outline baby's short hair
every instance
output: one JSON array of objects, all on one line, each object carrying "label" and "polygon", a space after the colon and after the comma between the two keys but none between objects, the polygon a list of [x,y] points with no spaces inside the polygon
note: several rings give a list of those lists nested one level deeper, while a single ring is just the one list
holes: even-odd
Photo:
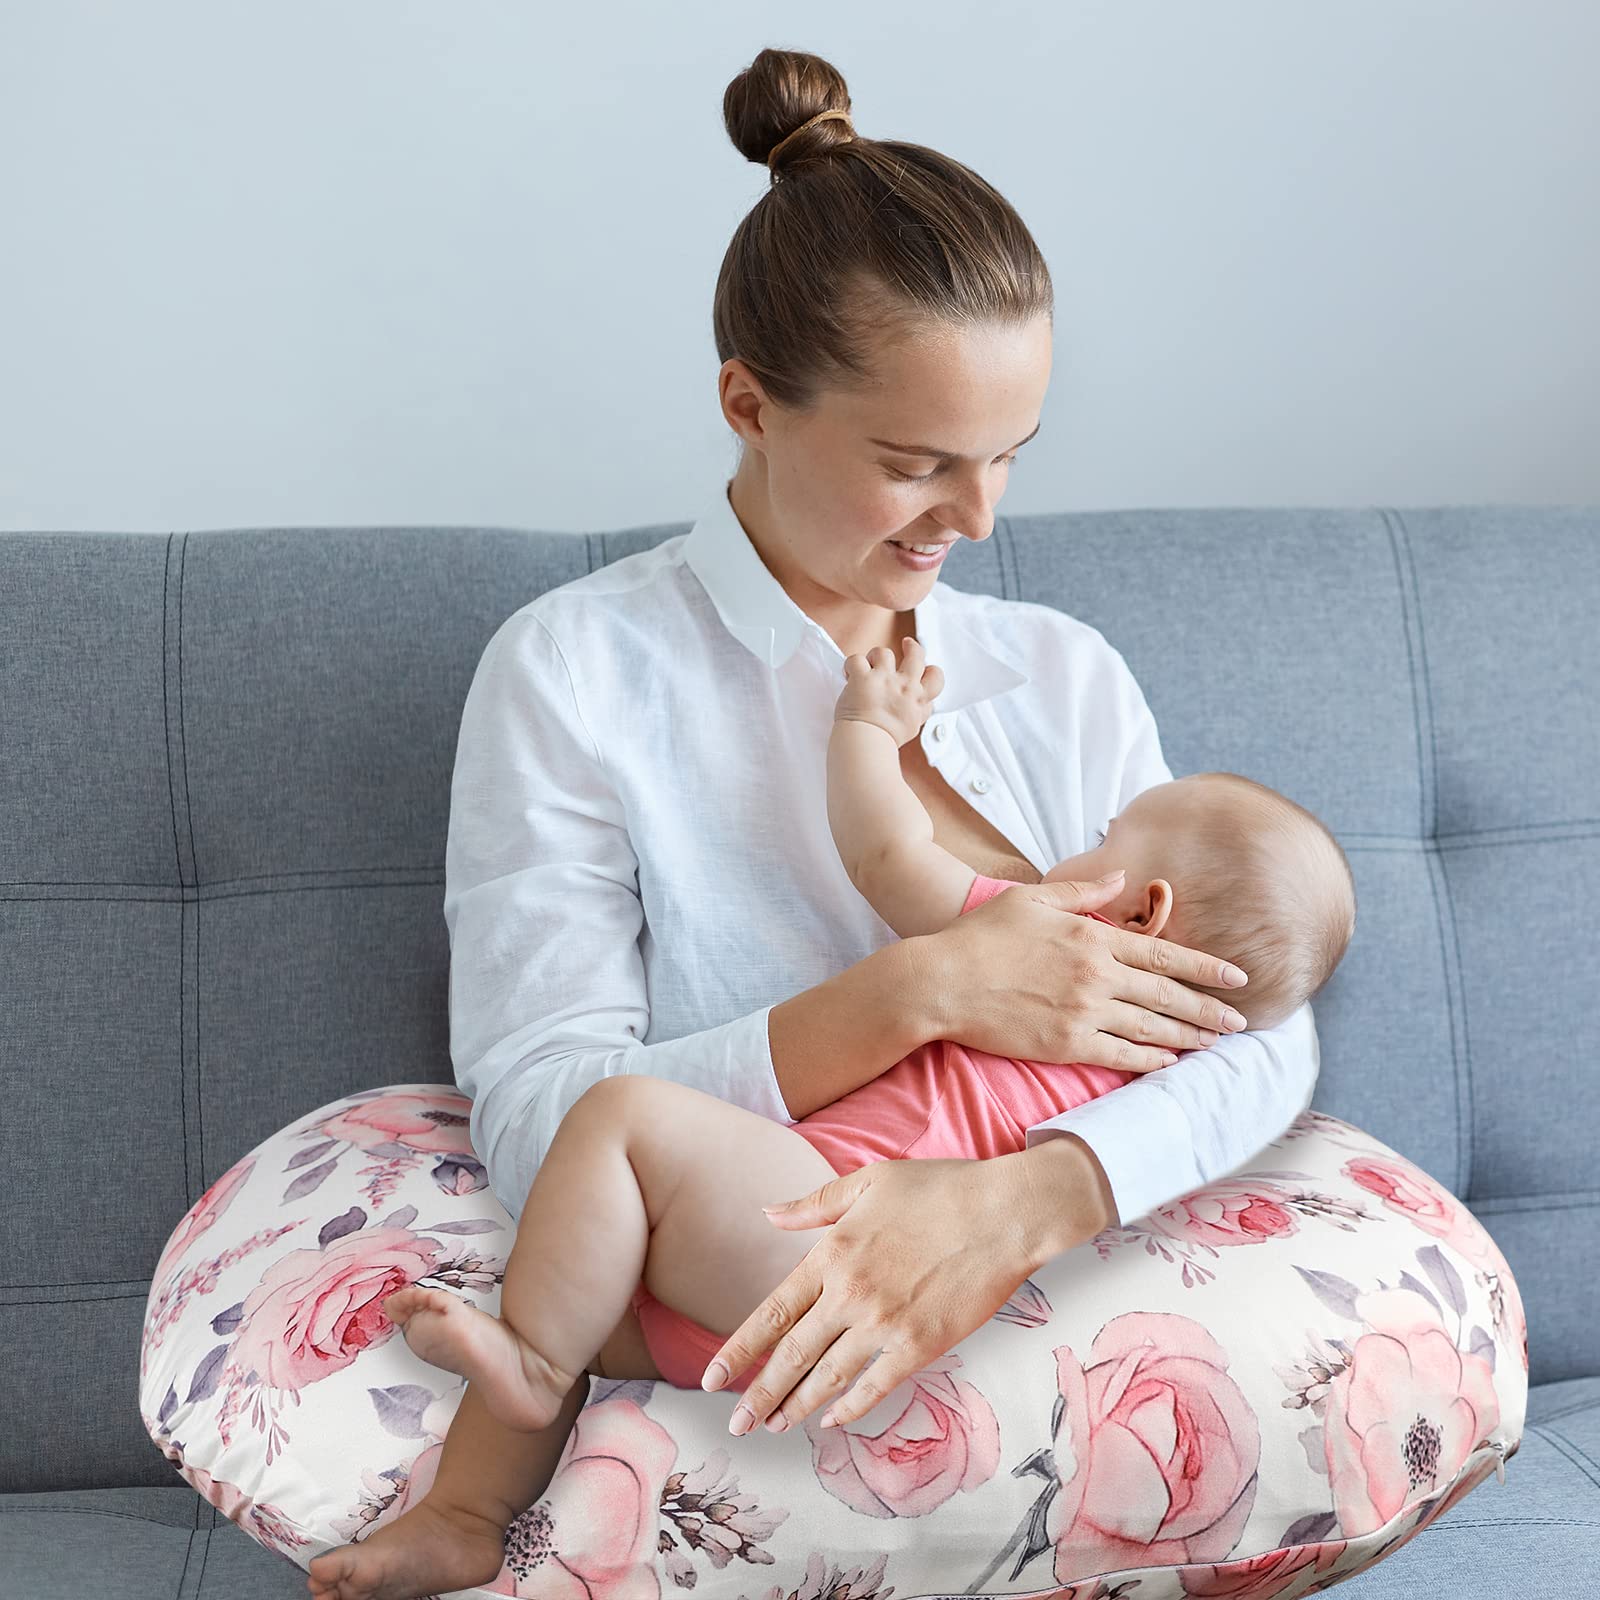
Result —
[{"label": "baby's short hair", "polygon": [[1276,790],[1238,773],[1206,772],[1177,780],[1195,792],[1186,798],[1184,835],[1172,843],[1182,876],[1177,913],[1184,945],[1229,961],[1246,972],[1250,981],[1244,988],[1189,986],[1218,996],[1244,1014],[1251,1029],[1274,1027],[1320,991],[1344,956],[1356,924],[1356,892],[1350,864],[1334,835],[1314,814]]}]

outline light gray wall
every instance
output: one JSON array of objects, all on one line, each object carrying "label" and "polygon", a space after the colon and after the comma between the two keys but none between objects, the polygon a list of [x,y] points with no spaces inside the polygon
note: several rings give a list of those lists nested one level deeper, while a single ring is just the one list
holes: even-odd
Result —
[{"label": "light gray wall", "polygon": [[971,165],[1008,195],[1038,236],[1057,286],[1056,357],[1042,432],[1012,471],[1007,511],[1153,506],[1600,502],[1600,9],[1589,0],[1373,0],[861,5],[438,3],[0,0],[0,530],[160,530],[308,524],[488,524],[586,531],[692,517],[735,453],[716,403],[710,296],[730,231],[767,182],[727,141],[719,114],[724,85],[764,44],[817,51],[846,74],[860,132],[933,144]]}]

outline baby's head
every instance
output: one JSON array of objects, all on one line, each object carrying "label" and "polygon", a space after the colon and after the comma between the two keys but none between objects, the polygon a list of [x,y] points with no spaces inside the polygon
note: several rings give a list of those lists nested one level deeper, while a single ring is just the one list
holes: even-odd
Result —
[{"label": "baby's head", "polygon": [[1245,1015],[1252,1030],[1273,1027],[1321,989],[1342,958],[1355,928],[1355,882],[1343,850],[1325,826],[1311,813],[1268,786],[1234,773],[1212,772],[1192,775],[1145,790],[1110,821],[1097,848],[1051,867],[1045,881],[1092,880],[1120,867],[1127,873],[1119,895],[1093,910],[1120,926],[1214,955],[1243,969],[1251,981],[1243,988],[1188,985],[1222,999]]}]

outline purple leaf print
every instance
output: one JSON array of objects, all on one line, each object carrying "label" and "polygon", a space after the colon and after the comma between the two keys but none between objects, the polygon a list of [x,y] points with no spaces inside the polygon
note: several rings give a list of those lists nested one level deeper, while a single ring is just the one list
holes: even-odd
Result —
[{"label": "purple leaf print", "polygon": [[160,1422],[165,1426],[177,1404],[175,1387],[169,1383],[169,1388],[162,1402],[157,1415]]},{"label": "purple leaf print", "polygon": [[1280,1546],[1320,1543],[1335,1534],[1338,1526],[1337,1517],[1331,1512],[1320,1512],[1310,1514],[1298,1520],[1288,1528],[1279,1541]]},{"label": "purple leaf print", "polygon": [[299,1151],[287,1161],[285,1170],[292,1170],[318,1159],[332,1149],[337,1141],[327,1140]]},{"label": "purple leaf print", "polygon": [[432,1225],[418,1231],[428,1233],[465,1234],[475,1234],[502,1230],[502,1224],[491,1219],[474,1219],[458,1222]]},{"label": "purple leaf print", "polygon": [[1295,1268],[1322,1302],[1337,1313],[1357,1322],[1364,1320],[1355,1311],[1354,1301],[1358,1291],[1355,1285],[1347,1280],[1334,1274],[1296,1265]]},{"label": "purple leaf print", "polygon": [[1418,1249],[1416,1255],[1431,1279],[1459,1317],[1464,1315],[1466,1303],[1462,1284],[1455,1270],[1444,1256],[1437,1245],[1428,1245]]},{"label": "purple leaf print", "polygon": [[617,1398],[628,1400],[642,1408],[649,1402],[656,1379],[617,1379],[611,1380],[595,1377],[591,1381],[591,1390],[585,1406]]},{"label": "purple leaf print", "polygon": [[387,1228],[410,1229],[416,1217],[417,1211],[415,1205],[406,1205],[395,1210],[381,1220],[376,1226],[381,1229]]},{"label": "purple leaf print", "polygon": [[230,1347],[227,1343],[215,1347],[201,1362],[196,1369],[185,1401],[186,1405],[208,1397],[214,1392],[220,1372]]},{"label": "purple leaf print", "polygon": [[368,1390],[378,1417],[385,1430],[399,1438],[417,1438],[423,1435],[421,1417],[436,1396],[424,1386],[407,1384],[378,1389],[373,1387]]},{"label": "purple leaf print", "polygon": [[1442,1310],[1432,1293],[1417,1279],[1407,1271],[1402,1270],[1399,1281],[1399,1287],[1405,1288],[1420,1295],[1428,1301],[1443,1322]]},{"label": "purple leaf print", "polygon": [[359,1206],[352,1206],[345,1212],[327,1221],[319,1232],[318,1239],[319,1245],[325,1248],[331,1243],[363,1228],[368,1220],[366,1212]]},{"label": "purple leaf print", "polygon": [[218,1313],[210,1322],[211,1330],[218,1334],[230,1334],[236,1331],[242,1318],[243,1300]]},{"label": "purple leaf print", "polygon": [[309,1170],[291,1183],[284,1192],[283,1199],[284,1203],[302,1198],[311,1193],[330,1175],[337,1169],[338,1159],[335,1155],[320,1165]]},{"label": "purple leaf print", "polygon": [[1495,1367],[1496,1349],[1493,1339],[1489,1333],[1479,1325],[1474,1325],[1469,1342],[1469,1352],[1481,1356],[1493,1371]]},{"label": "purple leaf print", "polygon": [[994,1314],[996,1319],[1026,1328],[1037,1328],[1050,1321],[1052,1310],[1049,1299],[1030,1276],[1021,1283],[1002,1307]]}]

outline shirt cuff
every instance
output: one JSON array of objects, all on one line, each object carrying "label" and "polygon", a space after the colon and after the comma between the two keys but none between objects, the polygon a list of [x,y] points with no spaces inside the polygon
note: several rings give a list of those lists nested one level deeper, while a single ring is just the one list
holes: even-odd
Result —
[{"label": "shirt cuff", "polygon": [[[777,1080],[770,1047],[769,1018],[773,1005],[768,1005],[745,1019],[751,1029],[749,1039],[741,1043],[732,1065],[738,1084],[756,1086],[757,1102],[749,1107],[770,1120],[787,1125],[797,1120],[789,1111]],[[755,1062],[755,1072],[751,1071],[751,1062]]]},{"label": "shirt cuff", "polygon": [[1192,1128],[1182,1108],[1159,1089],[1141,1096],[1127,1092],[1131,1085],[1092,1100],[1026,1130],[1025,1144],[1029,1149],[1042,1140],[1068,1131],[1085,1140],[1104,1169],[1116,1208],[1118,1225],[1126,1225],[1173,1199],[1203,1185],[1204,1180],[1197,1164]]}]

